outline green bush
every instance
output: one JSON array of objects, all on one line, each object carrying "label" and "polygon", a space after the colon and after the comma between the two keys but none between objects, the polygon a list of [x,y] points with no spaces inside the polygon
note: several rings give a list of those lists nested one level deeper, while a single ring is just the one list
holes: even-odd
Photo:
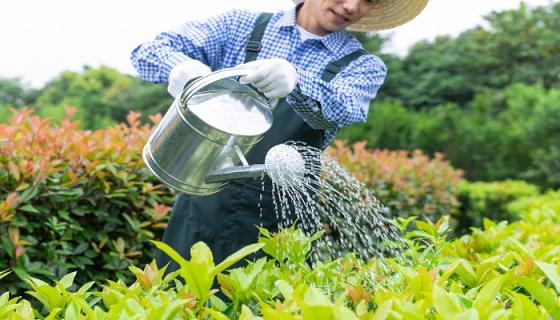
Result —
[{"label": "green bush", "polygon": [[483,219],[489,219],[495,221],[499,221],[506,220],[511,222],[519,218],[518,212],[508,210],[508,205],[514,201],[526,197],[535,196],[539,194],[538,188],[523,181],[506,180],[501,182],[474,182],[462,181],[459,185],[459,202],[461,203],[460,212],[456,217],[458,223],[457,230],[461,233],[466,233],[470,227],[482,227]]},{"label": "green bush", "polygon": [[[107,281],[101,290],[91,290],[92,282],[80,287],[73,285],[77,273],[70,273],[52,284],[35,278],[28,279],[30,300],[5,293],[0,295],[0,319],[89,319],[94,320],[117,319],[237,319],[249,320],[266,319],[368,319],[532,319],[560,319],[560,274],[557,269],[560,224],[534,224],[529,221],[496,224],[486,220],[484,230],[476,229],[473,234],[454,240],[445,239],[450,228],[448,216],[434,223],[418,221],[416,229],[406,234],[401,259],[373,259],[364,263],[351,254],[332,261],[320,261],[311,266],[306,261],[309,256],[312,238],[306,238],[300,230],[284,229],[275,234],[265,233],[258,243],[242,248],[218,265],[214,264],[211,252],[204,243],[198,242],[191,248],[192,258],[186,261],[176,252],[158,241],[154,243],[176,260],[180,266],[178,270],[167,275],[152,262],[143,269],[133,266],[129,268],[136,280],[130,284],[120,281]],[[259,248],[271,255],[247,263],[244,267],[227,269]],[[405,221],[396,224],[404,230],[407,226]],[[211,285],[217,279],[216,290]]]},{"label": "green bush", "polygon": [[69,120],[73,112],[70,108],[66,118],[60,125],[53,125],[49,120],[34,116],[27,110],[14,114],[7,124],[0,124],[0,270],[11,268],[12,273],[0,281],[0,287],[15,293],[26,288],[21,280],[30,276],[54,279],[75,270],[80,270],[75,281],[82,284],[88,281],[112,278],[125,279],[130,276],[126,271],[129,265],[149,262],[155,256],[155,248],[147,242],[154,238],[159,239],[165,226],[172,197],[168,189],[158,184],[144,166],[140,151],[150,133],[150,126],[139,126],[138,114],[132,113],[128,116],[128,123],[93,132],[77,130],[77,123]]},{"label": "green bush", "polygon": [[530,221],[536,224],[545,223],[555,223],[560,224],[560,190],[556,191],[549,191],[542,195],[524,197],[511,202],[507,205],[507,209],[510,214],[516,216],[521,217],[525,220]]}]

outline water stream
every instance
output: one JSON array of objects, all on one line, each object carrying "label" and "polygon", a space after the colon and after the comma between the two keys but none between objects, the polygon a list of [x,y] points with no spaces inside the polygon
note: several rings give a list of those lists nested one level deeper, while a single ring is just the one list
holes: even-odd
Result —
[{"label": "water stream", "polygon": [[314,249],[314,259],[341,257],[352,251],[364,260],[374,257],[398,256],[402,243],[400,232],[391,222],[391,212],[375,196],[374,192],[353,176],[335,160],[318,149],[300,143],[290,142],[272,148],[267,155],[265,163],[267,173],[273,182],[272,187],[274,206],[281,227],[285,228],[295,224],[309,236],[320,230],[325,230],[325,235]]}]

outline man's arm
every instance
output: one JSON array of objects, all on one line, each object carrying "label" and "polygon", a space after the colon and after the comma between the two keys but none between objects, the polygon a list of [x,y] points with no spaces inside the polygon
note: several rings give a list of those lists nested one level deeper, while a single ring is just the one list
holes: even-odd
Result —
[{"label": "man's arm", "polygon": [[152,41],[140,45],[132,51],[131,58],[133,66],[144,80],[156,83],[168,82],[170,71],[178,64],[193,59],[197,60],[214,69],[219,69],[224,56],[223,51],[226,46],[231,27],[238,11],[234,10],[202,21],[192,21],[180,26],[174,30],[161,33]]},{"label": "man's arm", "polygon": [[366,120],[370,103],[385,80],[387,69],[385,65],[378,57],[371,55],[365,55],[354,61],[346,67],[329,82],[324,81],[313,74],[299,68],[296,88],[286,97],[287,101],[306,121],[312,128],[327,130],[337,130],[342,127],[355,123],[362,122]]}]

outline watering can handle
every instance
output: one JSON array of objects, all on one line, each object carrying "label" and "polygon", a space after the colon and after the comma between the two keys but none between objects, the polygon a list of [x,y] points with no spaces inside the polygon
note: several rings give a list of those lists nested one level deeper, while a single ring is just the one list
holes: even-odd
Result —
[{"label": "watering can handle", "polygon": [[[196,93],[201,89],[206,86],[214,82],[227,78],[237,76],[243,76],[248,74],[255,67],[239,66],[234,67],[222,69],[211,73],[193,80],[190,86],[190,90],[185,90],[180,98],[181,105],[186,105],[186,102]],[[268,99],[269,104],[273,110],[277,104],[279,99]]]}]

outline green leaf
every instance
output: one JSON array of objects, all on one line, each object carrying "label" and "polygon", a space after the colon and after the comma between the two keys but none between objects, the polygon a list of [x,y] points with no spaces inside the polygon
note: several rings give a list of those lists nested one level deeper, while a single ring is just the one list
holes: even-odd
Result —
[{"label": "green leaf", "polygon": [[47,285],[41,285],[34,288],[35,292],[29,291],[27,293],[35,297],[49,310],[56,308],[63,308],[65,303],[62,296],[56,289],[51,287]]},{"label": "green leaf", "polygon": [[181,311],[182,307],[183,307],[184,301],[178,300],[180,301],[175,301],[168,304],[164,304],[154,308],[150,310],[147,316],[146,320],[172,319],[176,316],[177,313]]},{"label": "green leaf", "polygon": [[67,320],[78,320],[80,313],[78,307],[72,302],[71,302],[66,309],[64,316],[64,319]]},{"label": "green leaf", "polygon": [[492,302],[496,300],[496,297],[506,279],[506,275],[502,275],[495,278],[485,284],[480,291],[477,296],[475,300],[473,305],[479,312],[481,316],[485,315],[488,307]]},{"label": "green leaf", "polygon": [[474,287],[476,284],[476,278],[472,267],[469,262],[463,259],[460,259],[455,261],[450,265],[448,267],[442,275],[437,281],[437,285],[443,286],[446,282],[449,277],[453,274],[459,275],[462,281],[470,287]]},{"label": "green leaf", "polygon": [[83,242],[74,248],[74,254],[77,255],[81,254],[89,248],[89,243],[85,242]]},{"label": "green leaf", "polygon": [[277,310],[266,304],[261,305],[261,311],[263,315],[264,319],[271,320],[292,320],[296,319],[295,317],[288,312],[284,311]]},{"label": "green leaf", "polygon": [[393,304],[393,300],[389,299],[380,304],[375,313],[375,314],[372,320],[387,320],[392,309]]},{"label": "green leaf", "polygon": [[469,309],[468,309],[458,314],[454,317],[453,316],[452,320],[478,320],[480,319],[477,310],[473,308]]},{"label": "green leaf", "polygon": [[55,308],[51,310],[49,314],[45,319],[46,320],[55,320],[57,316],[62,310],[61,308]]},{"label": "green leaf", "polygon": [[24,270],[18,267],[15,267],[11,269],[21,280],[26,281],[26,280],[31,278],[31,276]]},{"label": "green leaf", "polygon": [[9,299],[9,292],[6,292],[1,295],[0,296],[0,306],[4,305]]},{"label": "green leaf", "polygon": [[216,296],[212,295],[209,299],[210,300],[210,304],[212,307],[212,308],[221,312],[224,312],[228,307],[228,305],[221,300],[221,299]]},{"label": "green leaf", "polygon": [[156,247],[164,252],[170,257],[178,264],[181,266],[185,266],[187,262],[184,258],[171,247],[163,242],[152,240],[151,241]]},{"label": "green leaf", "polygon": [[266,244],[262,243],[255,243],[257,244],[252,244],[244,247],[226,258],[223,262],[217,265],[211,272],[212,275],[216,275],[247,256],[261,249]]},{"label": "green leaf", "polygon": [[455,273],[459,275],[464,282],[469,286],[472,287],[476,286],[477,281],[475,273],[471,265],[467,260],[461,259],[461,261],[460,265],[456,268]]},{"label": "green leaf", "polygon": [[243,305],[241,309],[241,313],[239,317],[239,320],[254,320],[255,318],[255,317],[249,308],[245,305]]},{"label": "green leaf", "polygon": [[40,211],[38,210],[30,204],[26,204],[26,205],[19,207],[18,210],[21,210],[26,212],[35,213],[40,213]]},{"label": "green leaf", "polygon": [[463,308],[453,294],[449,293],[439,286],[435,285],[433,289],[433,304],[439,315],[445,318],[456,316],[462,312]]},{"label": "green leaf", "polygon": [[77,272],[72,272],[72,273],[65,275],[58,283],[62,284],[65,289],[68,289],[72,285]]},{"label": "green leaf", "polygon": [[330,300],[318,289],[313,287],[309,287],[305,292],[303,296],[303,300],[300,300],[300,306],[302,310],[302,314],[304,319],[315,320],[333,319],[334,306]]},{"label": "green leaf", "polygon": [[195,243],[191,249],[191,254],[195,255],[191,261],[187,261],[172,248],[163,242],[156,241],[152,241],[156,246],[158,248],[163,251],[180,265],[180,274],[185,280],[188,286],[200,301],[202,305],[206,300],[212,285],[213,280],[215,276],[211,271],[209,264],[213,266],[213,260],[211,263],[211,253],[208,247],[202,242]]},{"label": "green leaf", "polygon": [[437,232],[436,231],[435,227],[432,223],[421,221],[416,221],[416,225],[418,229],[423,231],[432,236],[435,236]]},{"label": "green leaf", "polygon": [[134,315],[139,318],[144,318],[146,315],[146,311],[142,305],[139,302],[132,298],[127,298],[124,302],[125,309],[128,315]]},{"label": "green leaf", "polygon": [[334,319],[354,320],[358,320],[358,318],[354,312],[345,306],[343,305],[337,305],[334,307],[334,311],[333,313]]},{"label": "green leaf", "polygon": [[516,293],[512,293],[512,311],[518,318],[523,319],[538,319],[542,317],[536,305],[525,295]]},{"label": "green leaf", "polygon": [[547,288],[539,282],[531,278],[527,277],[518,277],[517,280],[526,290],[530,292],[541,305],[543,305],[552,317],[552,318],[556,320],[560,320],[560,305],[558,304],[556,295],[552,294],[548,288]]},{"label": "green leaf", "polygon": [[206,308],[205,311],[209,313],[211,317],[211,319],[222,320],[229,320],[229,318],[227,316],[220,312],[212,309]]},{"label": "green leaf", "polygon": [[560,277],[557,271],[557,269],[555,265],[547,263],[540,261],[534,261],[537,265],[543,272],[547,277],[553,284],[555,287],[557,292],[560,294]]},{"label": "green leaf", "polygon": [[197,242],[190,248],[191,258],[190,262],[192,262],[208,266],[208,270],[214,269],[214,264],[213,257],[212,253],[209,247],[203,242]]},{"label": "green leaf", "polygon": [[314,287],[309,287],[305,292],[303,301],[308,305],[315,306],[331,306],[332,302],[318,289]]},{"label": "green leaf", "polygon": [[285,299],[286,300],[288,300],[292,298],[293,293],[294,289],[293,288],[287,281],[283,280],[277,280],[275,283],[276,286]]},{"label": "green leaf", "polygon": [[9,270],[3,270],[5,271],[0,271],[0,279],[4,278],[5,277],[12,272]]}]

